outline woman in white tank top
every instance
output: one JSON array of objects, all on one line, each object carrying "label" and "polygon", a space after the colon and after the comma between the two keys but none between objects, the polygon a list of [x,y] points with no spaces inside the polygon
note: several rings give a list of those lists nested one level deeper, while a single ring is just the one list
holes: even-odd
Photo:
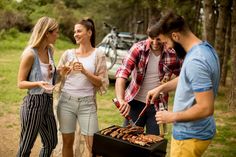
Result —
[{"label": "woman in white tank top", "polygon": [[90,153],[90,156],[92,156],[92,152],[93,134],[98,131],[98,120],[97,116],[96,95],[96,91],[103,93],[106,89],[108,85],[108,78],[106,66],[105,55],[97,49],[95,47],[95,31],[94,22],[90,19],[85,19],[74,25],[74,36],[76,43],[79,46],[75,49],[70,49],[65,51],[61,58],[59,62],[58,69],[59,69],[61,78],[60,95],[57,108],[57,112],[59,124],[59,129],[61,132],[63,141],[62,156],[73,157],[73,145],[75,134],[76,127],[77,121],[79,125],[81,130],[81,134],[85,136],[86,145]]}]

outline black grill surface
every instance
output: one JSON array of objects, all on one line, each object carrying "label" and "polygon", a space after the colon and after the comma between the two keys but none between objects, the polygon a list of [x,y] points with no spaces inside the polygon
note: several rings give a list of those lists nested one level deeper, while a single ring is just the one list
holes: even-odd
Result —
[{"label": "black grill surface", "polygon": [[151,146],[142,146],[130,143],[130,142],[115,138],[111,137],[112,136],[102,135],[99,130],[99,132],[95,133],[94,136],[92,152],[93,150],[93,156],[100,155],[103,157],[164,157],[166,154],[167,140],[165,139],[162,141],[155,143],[149,145]]}]

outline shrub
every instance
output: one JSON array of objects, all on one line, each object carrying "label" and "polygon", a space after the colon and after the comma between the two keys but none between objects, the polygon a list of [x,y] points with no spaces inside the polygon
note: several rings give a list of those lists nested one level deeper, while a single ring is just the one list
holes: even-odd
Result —
[{"label": "shrub", "polygon": [[18,28],[21,31],[29,31],[31,27],[31,23],[30,22],[26,17],[25,15],[24,17],[24,14],[17,12],[19,11],[4,10],[2,11],[0,11],[0,30],[4,29],[7,30],[14,27]]}]

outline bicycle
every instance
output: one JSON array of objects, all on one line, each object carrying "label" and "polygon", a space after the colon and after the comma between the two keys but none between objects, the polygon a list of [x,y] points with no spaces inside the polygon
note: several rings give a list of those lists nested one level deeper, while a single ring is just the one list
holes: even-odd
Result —
[{"label": "bicycle", "polygon": [[[123,57],[124,53],[123,55],[122,51],[116,51],[119,50],[123,50],[128,51],[134,43],[135,43],[147,37],[144,35],[140,35],[129,32],[118,32],[117,28],[114,26],[104,23],[104,26],[109,29],[110,29],[110,32],[103,38],[102,42],[97,45],[96,47],[102,49],[103,52],[105,53],[107,61],[107,68],[108,70],[112,69],[112,68],[116,62],[118,57]],[[137,21],[137,23],[138,25],[144,22],[142,21]],[[138,27],[137,25],[136,31],[138,31]]]}]

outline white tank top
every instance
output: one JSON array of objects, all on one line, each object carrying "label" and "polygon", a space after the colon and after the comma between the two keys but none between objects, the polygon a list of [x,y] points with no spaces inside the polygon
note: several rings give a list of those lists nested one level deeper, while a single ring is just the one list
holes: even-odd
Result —
[{"label": "white tank top", "polygon": [[43,81],[48,82],[50,84],[52,84],[52,78],[53,77],[49,76],[49,65],[51,64],[47,64],[43,63],[40,61],[40,66],[43,78]]},{"label": "white tank top", "polygon": [[159,68],[160,54],[159,56],[155,56],[151,51],[150,53],[149,59],[145,75],[143,82],[143,83],[140,88],[140,89],[134,99],[140,101],[144,103],[146,102],[146,96],[148,91],[160,85],[160,82],[159,75],[160,77]]},{"label": "white tank top", "polygon": [[[47,64],[44,63],[40,61],[40,60],[39,58],[40,66],[43,79],[43,81],[47,82],[52,85],[53,75],[53,74],[55,70],[55,69],[51,63]],[[48,93],[52,93],[52,91],[48,91],[46,90],[43,92]],[[51,66],[50,68],[48,67]]]},{"label": "white tank top", "polygon": [[[80,72],[74,72],[72,71],[67,77],[63,89],[62,87],[62,91],[72,95],[73,96],[78,97],[93,96],[94,94],[94,85],[89,81],[85,75]],[[85,57],[77,57],[75,54],[75,49],[71,50],[73,51],[68,52],[67,57],[71,60],[78,61],[82,63],[84,68],[90,72],[94,74],[95,72],[95,63],[96,53],[97,49],[94,50],[89,56]]]}]

